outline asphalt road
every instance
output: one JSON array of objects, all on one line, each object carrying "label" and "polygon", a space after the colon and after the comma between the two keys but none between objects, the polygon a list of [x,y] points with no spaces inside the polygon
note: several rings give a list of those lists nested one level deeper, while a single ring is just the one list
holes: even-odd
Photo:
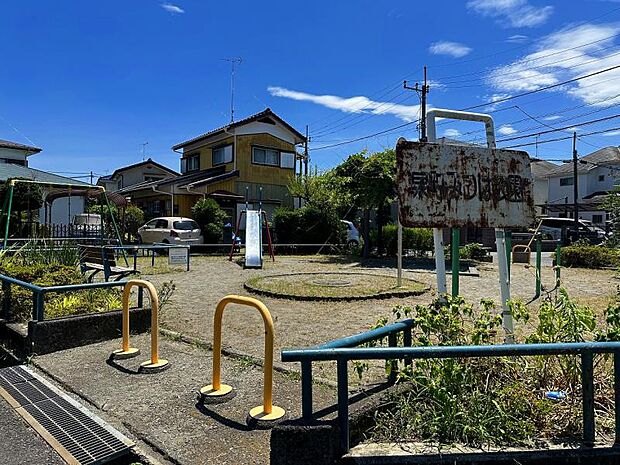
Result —
[{"label": "asphalt road", "polygon": [[61,465],[66,464],[49,445],[8,405],[4,399],[0,398],[0,464],[5,465],[22,465],[26,464],[49,465]]}]

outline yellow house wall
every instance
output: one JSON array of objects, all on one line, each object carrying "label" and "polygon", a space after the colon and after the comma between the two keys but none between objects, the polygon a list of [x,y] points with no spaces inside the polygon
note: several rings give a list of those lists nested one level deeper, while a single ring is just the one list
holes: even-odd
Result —
[{"label": "yellow house wall", "polygon": [[[259,188],[263,187],[263,200],[267,201],[272,200],[287,206],[292,206],[292,199],[288,193],[287,186],[294,173],[294,169],[286,169],[273,166],[259,165],[252,163],[252,147],[257,146],[295,153],[295,146],[270,134],[263,133],[259,134],[241,135],[236,137],[236,147],[235,154],[237,161],[236,167],[239,172],[239,177],[206,187],[207,194],[216,190],[227,190],[245,196],[246,186],[249,190],[251,202],[258,200]],[[200,153],[200,170],[212,168],[212,149],[235,142],[232,136],[214,143],[205,145],[193,150],[184,153],[184,157]],[[234,167],[234,162],[225,165],[226,171],[232,171]]]}]

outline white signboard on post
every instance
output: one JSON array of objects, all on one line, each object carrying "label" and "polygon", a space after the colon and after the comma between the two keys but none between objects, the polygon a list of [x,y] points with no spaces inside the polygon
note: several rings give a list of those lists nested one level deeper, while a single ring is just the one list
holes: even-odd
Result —
[{"label": "white signboard on post", "polygon": [[187,265],[188,261],[188,249],[184,247],[182,248],[168,248],[168,265]]},{"label": "white signboard on post", "polygon": [[397,143],[397,188],[400,207],[400,220],[403,225],[411,227],[489,227],[498,228],[531,226],[535,219],[530,161],[528,152],[472,146],[415,142],[402,139]]}]

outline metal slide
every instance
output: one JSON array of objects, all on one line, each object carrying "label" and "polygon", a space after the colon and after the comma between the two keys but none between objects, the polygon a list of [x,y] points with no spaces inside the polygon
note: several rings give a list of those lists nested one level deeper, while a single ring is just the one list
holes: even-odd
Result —
[{"label": "metal slide", "polygon": [[261,216],[261,210],[246,210],[246,221],[245,254],[245,268],[262,268],[263,263],[262,254],[262,239]]}]

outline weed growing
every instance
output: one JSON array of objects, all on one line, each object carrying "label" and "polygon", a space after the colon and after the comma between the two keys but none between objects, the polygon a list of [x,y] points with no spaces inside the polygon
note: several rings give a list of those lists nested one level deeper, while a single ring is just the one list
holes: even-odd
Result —
[{"label": "weed growing", "polygon": [[[581,402],[580,363],[576,356],[537,356],[431,360],[419,360],[400,370],[396,381],[408,385],[404,393],[389,399],[389,408],[376,413],[374,425],[368,433],[375,441],[423,440],[446,444],[459,443],[477,447],[500,446],[532,446],[540,439],[581,437]],[[392,317],[397,320],[406,317],[413,319],[413,346],[502,344],[501,310],[490,300],[482,300],[478,306],[469,305],[459,296],[443,302],[438,300],[429,305],[394,308]],[[517,342],[531,343],[573,342],[599,340],[620,340],[620,297],[606,309],[604,322],[598,326],[593,310],[573,302],[563,288],[540,305],[533,332]],[[596,357],[595,377],[598,431],[611,433],[613,426],[613,375],[610,360],[603,356]],[[530,310],[520,302],[511,302],[510,308],[516,323],[523,325],[531,318]],[[549,400],[544,394],[550,391],[562,391],[566,396],[560,400]],[[363,363],[354,363],[354,368],[361,378],[368,366]],[[382,317],[377,326],[388,324],[390,319]],[[393,364],[388,360],[386,370],[392,369]]]}]

